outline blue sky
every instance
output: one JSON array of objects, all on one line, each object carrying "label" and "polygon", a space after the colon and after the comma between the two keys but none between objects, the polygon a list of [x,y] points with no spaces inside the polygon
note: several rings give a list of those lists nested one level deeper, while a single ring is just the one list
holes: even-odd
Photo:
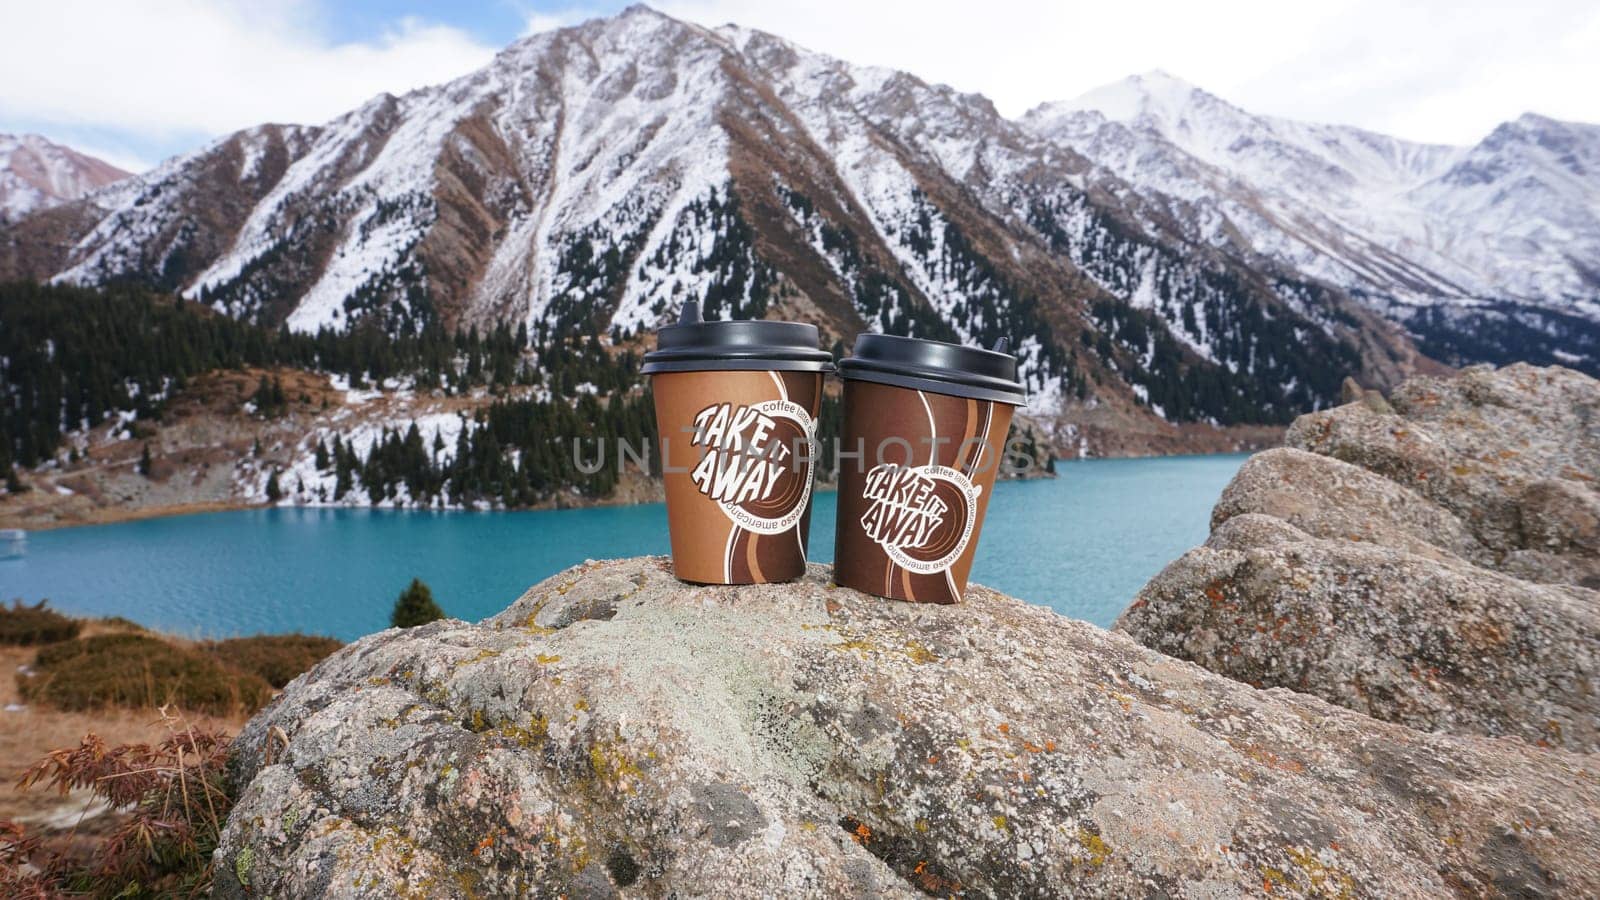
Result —
[{"label": "blue sky", "polygon": [[[262,121],[321,122],[383,90],[397,93],[464,74],[487,61],[493,52],[529,32],[620,10],[621,2],[595,2],[576,7],[507,0],[470,3],[303,0],[155,0],[118,0],[117,7],[71,0],[0,11],[0,132],[37,132],[136,171],[191,150],[220,135]],[[35,76],[39,64],[23,64],[28,55],[39,57],[44,71],[67,72],[82,82],[63,86]],[[184,65],[190,46],[219,48],[204,64]],[[199,87],[208,83],[229,85],[234,94],[215,98]],[[112,9],[123,13],[122,21],[106,21]],[[236,102],[238,116],[218,109]],[[254,55],[231,72],[230,63]]]},{"label": "blue sky", "polygon": [[[385,2],[381,0],[357,0],[330,4],[316,13],[325,19],[329,39],[338,42],[356,42],[367,41],[393,27],[395,22],[408,18],[448,24],[461,29],[480,41],[496,46],[507,44],[523,33],[533,15],[540,13],[538,5],[501,0],[479,3],[441,2]],[[594,4],[597,14],[605,14],[623,5],[618,3]]]},{"label": "blue sky", "polygon": [[[1070,98],[1131,74],[1161,68],[1254,112],[1363,127],[1416,140],[1467,145],[1523,111],[1600,123],[1600,4],[1587,0],[1522,0],[1514,14],[1492,0],[1396,4],[1389,0],[1326,0],[1299,4],[1270,0],[1119,0],[985,0],[981,3],[923,0],[662,0],[651,5],[673,16],[713,26],[731,22],[762,29],[853,62],[891,67],[990,97],[1005,115],[1019,115],[1037,103]],[[395,94],[467,74],[516,37],[620,10],[616,0],[484,0],[460,3],[305,0],[53,0],[9,3],[0,12],[0,132],[34,131],[136,170],[261,121],[322,123],[385,90]]]}]

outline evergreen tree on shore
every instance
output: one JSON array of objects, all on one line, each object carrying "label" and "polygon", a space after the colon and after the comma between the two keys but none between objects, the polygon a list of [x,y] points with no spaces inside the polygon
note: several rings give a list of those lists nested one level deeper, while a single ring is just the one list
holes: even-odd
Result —
[{"label": "evergreen tree on shore", "polygon": [[410,628],[445,618],[445,614],[435,601],[428,585],[417,578],[413,578],[410,584],[398,597],[391,615],[391,627]]}]

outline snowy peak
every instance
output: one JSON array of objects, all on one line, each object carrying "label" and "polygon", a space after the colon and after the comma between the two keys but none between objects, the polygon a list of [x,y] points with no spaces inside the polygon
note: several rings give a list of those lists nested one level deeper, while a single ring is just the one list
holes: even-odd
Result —
[{"label": "snowy peak", "polygon": [[1527,112],[1514,121],[1503,123],[1463,155],[1439,180],[1460,186],[1481,184],[1525,174],[1534,177],[1559,179],[1575,189],[1592,196],[1600,186],[1600,126],[1562,121]]},{"label": "snowy peak", "polygon": [[1363,298],[1370,307],[1405,324],[1439,355],[1456,362],[1536,358],[1595,367],[1600,361],[1600,188],[1600,126],[1563,122],[1531,113],[1501,125],[1474,147],[1455,147],[1411,142],[1352,127],[1311,123],[1253,114],[1176,78],[1159,72],[1127,78],[1073,100],[1039,106],[1022,120],[1034,133],[1080,152],[1170,211],[1193,239],[1324,280]]},{"label": "snowy peak", "polygon": [[523,327],[543,360],[598,348],[641,350],[653,329],[691,298],[716,318],[785,317],[815,322],[829,343],[869,330],[988,346],[1009,340],[1036,412],[1079,415],[1073,426],[1119,421],[1277,422],[1336,399],[1344,375],[1390,384],[1415,365],[1416,351],[1393,327],[1326,285],[1195,242],[1162,195],[1143,194],[1072,149],[996,112],[989,100],[887,69],[856,66],[737,25],[710,30],[634,6],[619,15],[517,40],[476,73],[400,96],[383,95],[320,126],[262,126],[237,133],[79,204],[82,220],[61,224],[30,216],[0,234],[0,274],[87,285],[130,281],[181,294],[226,314],[306,332],[369,326],[399,334],[426,327]]},{"label": "snowy peak", "polygon": [[1105,122],[1119,123],[1144,136],[1168,141],[1206,163],[1240,174],[1273,176],[1292,183],[1309,178],[1317,188],[1330,181],[1365,190],[1381,190],[1413,185],[1438,173],[1454,153],[1452,148],[1408,142],[1353,127],[1317,124],[1253,114],[1166,72],[1157,71],[1130,77],[1093,90],[1073,100],[1042,105],[1029,113],[1023,121],[1041,134],[1082,134]]},{"label": "snowy peak", "polygon": [[1074,99],[1044,103],[1028,113],[1027,120],[1047,124],[1050,119],[1077,113],[1094,112],[1107,120],[1125,123],[1141,122],[1164,131],[1182,129],[1190,115],[1205,112],[1213,117],[1227,110],[1241,117],[1249,115],[1186,81],[1159,69],[1142,74],[1134,75],[1093,89]]},{"label": "snowy peak", "polygon": [[128,177],[129,173],[98,159],[53,142],[37,134],[19,136],[0,134],[0,221],[15,220],[30,212],[80,198],[99,188]]}]

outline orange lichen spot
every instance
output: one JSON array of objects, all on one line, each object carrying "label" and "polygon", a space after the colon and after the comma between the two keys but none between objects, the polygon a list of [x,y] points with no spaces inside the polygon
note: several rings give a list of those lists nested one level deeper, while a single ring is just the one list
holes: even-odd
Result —
[{"label": "orange lichen spot", "polygon": [[998,725],[998,729],[1001,734],[1008,734],[1010,730],[1009,724],[1003,722]]},{"label": "orange lichen spot", "polygon": [[1039,753],[1044,751],[1043,747],[1024,740],[1023,745],[1025,750],[1030,753]]},{"label": "orange lichen spot", "polygon": [[858,823],[856,828],[852,834],[853,839],[858,843],[864,844],[870,841],[872,837],[871,829],[865,823]]},{"label": "orange lichen spot", "polygon": [[937,755],[930,755],[927,759],[927,763],[930,765],[937,765],[941,758]]},{"label": "orange lichen spot", "polygon": [[1057,746],[1055,741],[1051,740],[1046,740],[1044,747],[1047,752],[1054,752]]},{"label": "orange lichen spot", "polygon": [[481,839],[477,844],[475,848],[475,853],[491,848],[495,844],[496,836],[491,832]]}]

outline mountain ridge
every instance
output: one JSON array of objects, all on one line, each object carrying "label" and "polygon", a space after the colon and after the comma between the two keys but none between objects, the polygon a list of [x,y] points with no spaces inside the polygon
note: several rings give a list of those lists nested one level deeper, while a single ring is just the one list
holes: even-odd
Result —
[{"label": "mountain ridge", "polygon": [[527,324],[535,345],[589,332],[634,347],[684,299],[700,299],[714,315],[786,315],[817,322],[831,342],[865,329],[986,343],[1006,335],[1019,350],[1034,412],[1055,419],[1060,447],[1120,429],[1162,430],[1170,422],[1276,422],[1334,402],[1344,375],[1384,386],[1417,369],[1438,370],[1369,299],[1243,240],[1211,240],[1193,229],[1183,200],[1145,188],[1084,151],[999,115],[988,100],[885,69],[854,66],[749,28],[705,29],[636,6],[616,16],[521,39],[472,75],[402,96],[382,95],[322,126],[257,125],[93,198],[33,216],[0,234],[0,274],[96,285],[125,279],[188,296],[233,315],[304,330],[366,322],[398,332],[435,319],[456,327]]},{"label": "mountain ridge", "polygon": [[13,221],[31,213],[77,199],[115,182],[129,177],[130,173],[102,160],[36,134],[0,134],[0,222]]},{"label": "mountain ridge", "polygon": [[1198,241],[1266,257],[1333,284],[1410,330],[1427,350],[1451,362],[1504,361],[1520,356],[1594,369],[1600,347],[1600,281],[1590,260],[1600,259],[1600,127],[1528,113],[1500,125],[1472,146],[1456,147],[1407,141],[1358,128],[1255,115],[1164,72],[1126,78],[1075,99],[1037,106],[1022,118],[1035,132],[1079,150],[1149,192],[1179,199],[1187,233]]}]

